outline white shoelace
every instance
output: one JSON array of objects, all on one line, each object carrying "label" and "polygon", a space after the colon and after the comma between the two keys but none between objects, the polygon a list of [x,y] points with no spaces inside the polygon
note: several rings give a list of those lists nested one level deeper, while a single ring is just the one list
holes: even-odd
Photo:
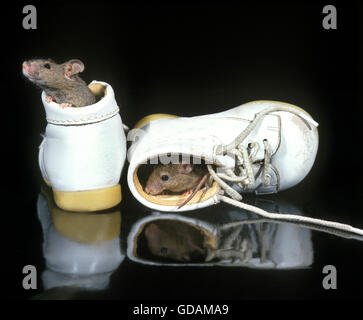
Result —
[{"label": "white shoelace", "polygon": [[[236,166],[239,172],[239,176],[235,174],[234,170],[226,170],[226,173],[216,173],[211,165],[207,165],[208,170],[213,180],[217,182],[222,189],[219,195],[219,200],[248,211],[253,212],[263,217],[274,220],[308,224],[313,230],[315,226],[325,227],[343,231],[363,236],[363,230],[346,224],[308,217],[289,214],[275,213],[271,213],[257,207],[242,202],[242,195],[232,188],[227,182],[233,182],[243,189],[254,185],[255,181],[252,166],[253,160],[258,150],[257,144],[252,144],[249,146],[250,152],[241,144],[264,116],[272,112],[281,111],[292,113],[303,119],[307,126],[311,129],[310,125],[317,126],[318,124],[312,119],[301,111],[295,108],[287,106],[273,106],[263,110],[255,115],[254,119],[230,145],[221,145],[217,147],[216,154],[220,154],[224,155],[229,152],[237,156]],[[264,140],[265,155],[262,165],[262,183],[268,186],[269,182],[268,168],[272,166],[270,162],[271,154],[267,140]],[[224,196],[225,192],[228,196]]]}]

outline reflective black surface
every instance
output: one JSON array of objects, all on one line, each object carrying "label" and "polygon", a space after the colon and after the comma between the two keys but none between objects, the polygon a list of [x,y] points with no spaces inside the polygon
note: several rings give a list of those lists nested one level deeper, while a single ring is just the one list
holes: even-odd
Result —
[{"label": "reflective black surface", "polygon": [[[262,299],[321,298],[361,298],[361,265],[362,239],[348,239],[352,235],[341,233],[331,234],[329,230],[316,231],[294,224],[272,222],[247,212],[222,204],[183,215],[152,212],[134,203],[127,193],[123,204],[111,209],[95,213],[78,213],[62,210],[55,205],[51,190],[43,185],[36,201],[36,214],[32,216],[35,221],[26,233],[34,238],[21,244],[25,251],[19,253],[23,263],[35,265],[38,275],[38,290],[22,291],[19,283],[17,288],[24,298],[37,299],[162,299]],[[287,197],[274,195],[262,197],[247,197],[244,201],[269,211],[302,215],[313,214],[308,205],[304,210],[290,202]],[[337,290],[325,290],[321,282],[325,276],[322,272],[325,265],[333,265],[337,270]],[[321,211],[320,217],[330,215]]]},{"label": "reflective black surface", "polygon": [[[121,180],[123,200],[118,207],[99,214],[85,214],[76,232],[65,227],[74,225],[72,213],[58,211],[64,224],[60,227],[55,224],[52,199],[41,196],[41,179],[37,162],[38,147],[46,122],[39,92],[22,78],[20,67],[23,60],[33,57],[50,57],[60,62],[73,57],[81,58],[87,67],[82,77],[88,82],[95,79],[109,82],[114,89],[123,121],[131,126],[144,116],[153,113],[167,113],[190,116],[222,111],[248,101],[263,99],[280,100],[301,106],[319,122],[319,150],[313,170],[299,185],[278,195],[262,197],[269,204],[287,207],[299,214],[347,223],[363,229],[362,182],[362,108],[359,88],[361,52],[360,28],[361,6],[355,2],[338,4],[338,30],[330,31],[322,29],[322,8],[326,3],[243,4],[231,2],[192,3],[141,5],[109,3],[72,4],[71,10],[62,2],[37,4],[39,21],[37,30],[27,31],[21,27],[23,3],[14,4],[4,9],[3,28],[7,33],[3,74],[8,88],[3,105],[3,167],[6,182],[1,184],[5,242],[6,293],[9,299],[157,299],[215,299],[323,299],[362,298],[362,241],[300,227],[264,222],[257,222],[222,230],[227,223],[257,218],[222,204],[184,215],[192,221],[213,226],[220,234],[213,235],[228,252],[226,261],[215,255],[205,242],[206,235],[190,224],[150,222],[137,243],[136,257],[129,254],[130,235],[136,224],[155,215],[135,200],[128,190],[126,180],[127,162]],[[34,265],[38,271],[37,290],[25,290],[22,285],[24,265]],[[337,268],[337,290],[323,289],[323,267],[331,264]],[[83,229],[88,223],[101,228],[90,235]],[[251,196],[244,199],[257,206],[260,201]],[[75,266],[83,273],[75,276]],[[108,255],[102,253],[100,246],[107,249]],[[164,231],[175,228],[175,234]],[[162,236],[162,244],[155,243]]]}]

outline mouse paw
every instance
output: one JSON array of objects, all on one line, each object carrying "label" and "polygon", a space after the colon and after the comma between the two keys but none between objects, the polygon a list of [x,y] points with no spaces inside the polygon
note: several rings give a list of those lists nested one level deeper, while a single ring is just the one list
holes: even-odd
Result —
[{"label": "mouse paw", "polygon": [[67,107],[72,107],[72,104],[70,103],[62,103],[61,106],[62,110],[63,109]]},{"label": "mouse paw", "polygon": [[188,196],[192,194],[193,192],[193,190],[191,189],[186,191],[181,195],[184,196]]},{"label": "mouse paw", "polygon": [[49,103],[53,101],[53,98],[50,96],[46,96],[45,99],[46,102]]}]

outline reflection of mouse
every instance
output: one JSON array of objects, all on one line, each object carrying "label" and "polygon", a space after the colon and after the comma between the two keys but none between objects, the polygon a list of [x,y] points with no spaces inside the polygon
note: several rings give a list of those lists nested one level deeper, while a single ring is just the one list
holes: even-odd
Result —
[{"label": "reflection of mouse", "polygon": [[196,187],[206,173],[201,167],[201,166],[189,164],[169,164],[167,165],[159,165],[154,168],[149,177],[146,184],[145,191],[149,194],[154,195],[158,195],[166,191],[178,193],[183,193],[190,194],[192,190]]},{"label": "reflection of mouse", "polygon": [[68,61],[62,64],[58,64],[50,59],[37,59],[23,62],[23,74],[32,82],[44,90],[47,96],[45,101],[49,102],[53,101],[61,105],[61,107],[81,107],[90,105],[96,102],[96,98],[83,80],[77,75],[84,70],[84,65],[80,60],[74,59]]},{"label": "reflection of mouse", "polygon": [[147,244],[150,251],[153,255],[171,259],[175,261],[186,262],[192,261],[193,262],[200,262],[204,261],[206,255],[206,251],[203,234],[197,230],[199,229],[193,228],[186,224],[181,222],[169,220],[153,222],[145,227],[145,236],[147,240]]}]

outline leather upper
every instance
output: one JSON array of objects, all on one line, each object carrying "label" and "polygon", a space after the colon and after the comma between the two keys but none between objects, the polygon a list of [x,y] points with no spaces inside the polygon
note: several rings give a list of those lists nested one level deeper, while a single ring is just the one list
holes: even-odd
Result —
[{"label": "leather upper", "polygon": [[64,191],[78,191],[99,189],[113,186],[119,183],[121,173],[126,157],[126,138],[122,126],[121,116],[118,114],[119,108],[115,100],[114,93],[111,86],[103,82],[92,81],[105,87],[105,96],[94,105],[78,108],[67,107],[62,109],[59,105],[53,102],[49,103],[45,102],[43,92],[42,96],[48,123],[43,141],[40,146],[39,155],[39,164],[43,177],[48,180],[54,189]]}]

